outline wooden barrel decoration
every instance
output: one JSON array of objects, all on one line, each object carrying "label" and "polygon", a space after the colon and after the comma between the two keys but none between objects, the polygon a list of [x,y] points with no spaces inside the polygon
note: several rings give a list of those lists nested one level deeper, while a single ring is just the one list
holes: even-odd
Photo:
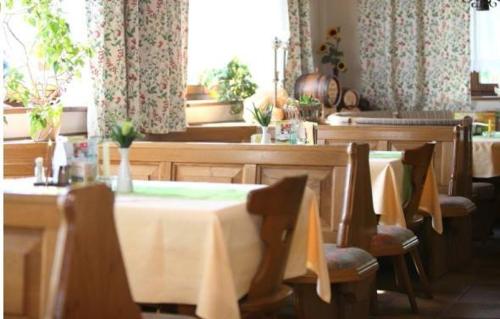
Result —
[{"label": "wooden barrel decoration", "polygon": [[343,94],[342,101],[344,106],[347,107],[353,108],[354,107],[359,107],[360,100],[360,96],[358,92],[354,89],[344,88],[343,90]]},{"label": "wooden barrel decoration", "polygon": [[316,98],[325,106],[331,108],[336,107],[340,103],[341,97],[341,88],[338,80],[334,77],[317,73],[312,73],[308,74],[304,74],[297,79],[295,83],[295,98],[299,100],[302,95],[312,96]]}]

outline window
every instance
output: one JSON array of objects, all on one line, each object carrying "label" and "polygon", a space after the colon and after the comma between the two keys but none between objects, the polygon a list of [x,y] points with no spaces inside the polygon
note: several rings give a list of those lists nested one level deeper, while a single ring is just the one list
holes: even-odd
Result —
[{"label": "window", "polygon": [[[477,11],[472,8],[471,15],[471,70],[479,73],[478,81],[475,85],[494,84],[500,83],[500,41],[498,40],[500,37],[500,7],[493,8],[488,11]],[[494,86],[489,86],[490,93],[494,94],[493,90]],[[489,87],[482,87],[487,89]]]},{"label": "window", "polygon": [[[205,71],[224,67],[233,57],[237,57],[240,61],[248,66],[254,80],[260,88],[271,88],[273,84],[274,71],[273,41],[276,36],[281,40],[288,40],[288,23],[287,0],[215,0],[211,1],[203,0],[191,0],[189,6],[189,32],[188,55],[188,85],[195,85],[200,83],[200,78]],[[283,63],[281,57],[278,63]]]},{"label": "window", "polygon": [[[43,66],[37,65],[33,45],[35,41],[35,29],[24,20],[23,11],[25,8],[16,4],[13,9],[6,12],[3,17],[2,36],[2,49],[4,74],[11,68],[17,68],[27,79],[29,75],[26,65],[26,58],[25,49],[30,58],[31,71],[34,78],[44,77]],[[63,13],[64,18],[69,23],[72,39],[78,43],[87,43],[87,32],[85,16],[85,0],[57,0],[53,1],[54,5],[59,5]],[[66,88],[61,97],[61,101],[64,106],[88,106],[92,98],[90,71],[88,64],[88,58],[87,62],[81,71],[81,77],[73,77]]]}]

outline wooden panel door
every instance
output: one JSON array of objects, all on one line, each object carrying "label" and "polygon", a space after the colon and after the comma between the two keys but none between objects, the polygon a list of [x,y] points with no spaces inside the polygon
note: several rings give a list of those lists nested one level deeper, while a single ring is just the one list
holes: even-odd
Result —
[{"label": "wooden panel door", "polygon": [[259,184],[263,184],[270,185],[287,176],[308,175],[307,187],[314,191],[318,204],[324,238],[325,242],[336,242],[338,227],[342,210],[342,202],[344,190],[345,178],[345,167],[333,168],[327,167],[323,168],[319,167],[310,167],[267,165],[258,166],[257,180]]}]

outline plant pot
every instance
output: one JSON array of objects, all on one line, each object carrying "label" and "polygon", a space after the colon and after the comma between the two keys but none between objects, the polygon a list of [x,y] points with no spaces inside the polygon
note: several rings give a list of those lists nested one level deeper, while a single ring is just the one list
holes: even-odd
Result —
[{"label": "plant pot", "polygon": [[321,104],[300,104],[298,109],[299,109],[300,118],[304,121],[306,121],[319,122],[321,118]]},{"label": "plant pot", "polygon": [[50,125],[40,131],[38,131],[33,137],[32,135],[32,140],[36,142],[40,142],[49,140],[55,141],[60,132],[61,124],[59,123],[58,125],[54,126],[55,125]]},{"label": "plant pot", "polygon": [[119,174],[118,174],[116,191],[120,193],[129,193],[133,191],[132,179],[129,160],[129,148],[119,148],[120,155],[121,157],[119,169]]}]

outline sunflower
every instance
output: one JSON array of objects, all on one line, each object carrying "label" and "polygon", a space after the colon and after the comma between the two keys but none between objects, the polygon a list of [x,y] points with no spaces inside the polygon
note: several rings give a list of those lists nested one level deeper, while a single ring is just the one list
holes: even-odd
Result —
[{"label": "sunflower", "polygon": [[345,72],[347,70],[347,66],[346,65],[344,62],[339,62],[337,65],[337,69],[341,72]]},{"label": "sunflower", "polygon": [[333,28],[328,31],[328,36],[331,37],[335,38],[339,33],[340,30],[337,28]]}]

